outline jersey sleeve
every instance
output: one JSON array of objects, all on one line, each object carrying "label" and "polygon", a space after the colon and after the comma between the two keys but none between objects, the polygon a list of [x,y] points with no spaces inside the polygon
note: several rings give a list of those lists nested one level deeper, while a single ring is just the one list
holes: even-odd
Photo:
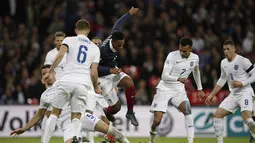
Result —
[{"label": "jersey sleeve", "polygon": [[45,59],[44,65],[48,65],[47,64],[51,65],[53,60],[52,59],[51,55],[50,57],[50,52],[48,52]]},{"label": "jersey sleeve", "polygon": [[222,87],[224,86],[227,80],[227,76],[223,68],[223,62],[221,62],[221,75],[216,84]]},{"label": "jersey sleeve", "polygon": [[193,73],[193,76],[196,83],[197,87],[198,90],[202,90],[203,89],[202,86],[201,78],[199,66],[199,57],[198,59],[195,66]]},{"label": "jersey sleeve", "polygon": [[253,65],[250,61],[249,59],[245,58],[244,57],[242,61],[243,69],[244,70],[248,73],[253,69]]},{"label": "jersey sleeve", "polygon": [[67,37],[62,41],[62,45],[64,45],[68,47],[69,50],[70,44],[70,39],[71,38]]},{"label": "jersey sleeve", "polygon": [[100,59],[100,51],[98,47],[96,47],[97,49],[95,56],[94,60],[93,58],[93,63],[99,63]]},{"label": "jersey sleeve", "polygon": [[173,61],[173,57],[171,52],[167,57],[167,59],[165,61],[163,70],[162,75],[161,77],[163,81],[177,81],[179,77],[170,75],[171,69],[172,71]]}]

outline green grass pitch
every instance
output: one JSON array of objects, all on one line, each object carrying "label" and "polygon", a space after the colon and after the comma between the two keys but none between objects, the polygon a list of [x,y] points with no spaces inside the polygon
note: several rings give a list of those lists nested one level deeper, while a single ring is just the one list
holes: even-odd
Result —
[{"label": "green grass pitch", "polygon": [[[0,143],[40,143],[40,139],[39,137],[31,138],[19,137],[15,137],[17,138],[0,138]],[[156,141],[156,143],[187,143],[187,142],[186,138],[172,138],[158,137]],[[224,139],[224,143],[248,143],[248,137],[237,137],[233,138],[226,138]],[[195,138],[194,143],[217,143],[216,138]],[[131,143],[148,143],[148,138],[128,138]],[[63,139],[61,138],[52,138],[51,142],[49,143],[63,143]],[[102,139],[104,138],[95,138],[95,143],[97,143],[104,140]]]}]

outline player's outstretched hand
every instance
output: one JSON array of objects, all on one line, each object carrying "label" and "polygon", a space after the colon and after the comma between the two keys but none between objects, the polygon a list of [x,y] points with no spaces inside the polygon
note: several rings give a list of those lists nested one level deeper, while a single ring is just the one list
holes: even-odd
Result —
[{"label": "player's outstretched hand", "polygon": [[235,88],[239,88],[243,87],[243,86],[242,82],[238,81],[234,81],[230,84]]},{"label": "player's outstretched hand", "polygon": [[20,129],[17,129],[11,132],[10,135],[10,136],[14,136],[14,137],[21,134],[25,132],[22,128],[18,128]]},{"label": "player's outstretched hand", "polygon": [[204,94],[203,90],[198,90],[198,95],[201,101],[202,99],[202,102],[205,98],[205,92]]},{"label": "player's outstretched hand", "polygon": [[178,78],[177,81],[179,81],[184,84],[185,84],[189,81],[185,78]]},{"label": "player's outstretched hand", "polygon": [[111,74],[119,74],[123,71],[121,69],[117,68],[111,68],[110,71]]},{"label": "player's outstretched hand", "polygon": [[129,11],[130,14],[133,15],[137,13],[139,9],[137,8],[132,7]]},{"label": "player's outstretched hand", "polygon": [[206,104],[208,105],[212,105],[213,104],[212,101],[215,95],[211,94],[210,94],[205,101]]}]

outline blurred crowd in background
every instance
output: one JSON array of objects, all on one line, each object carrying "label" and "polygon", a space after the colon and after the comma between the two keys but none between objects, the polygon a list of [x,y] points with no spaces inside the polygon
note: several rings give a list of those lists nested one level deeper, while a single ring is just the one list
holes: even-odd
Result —
[{"label": "blurred crowd in background", "polygon": [[[150,104],[155,93],[155,88],[160,79],[165,59],[168,53],[178,49],[179,39],[184,36],[192,38],[193,42],[193,51],[199,55],[200,59],[200,68],[203,87],[208,94],[214,86],[220,74],[220,61],[224,58],[222,50],[222,43],[229,38],[235,41],[238,53],[248,58],[253,62],[255,61],[254,44],[254,29],[255,19],[251,17],[255,14],[255,1],[251,0],[145,0],[45,0],[41,1],[35,0],[5,0],[0,2],[0,93],[0,104],[38,104],[41,94],[45,89],[40,80],[41,78],[40,69],[44,62],[46,54],[48,51],[54,48],[54,33],[58,31],[63,31],[69,36],[75,35],[74,28],[76,21],[82,18],[88,20],[91,25],[91,31],[89,38],[96,36],[103,40],[108,36],[115,21],[129,10],[133,6],[140,8],[139,13],[130,18],[122,28],[126,38],[125,48],[119,53],[119,65],[126,73],[130,75],[135,82],[137,90],[137,104],[141,104],[145,105]],[[190,82],[186,86],[188,95],[193,105],[202,105],[205,104],[196,98],[196,85],[190,75]],[[228,93],[226,87],[214,101],[221,101]],[[123,93],[120,88],[120,99]]]}]

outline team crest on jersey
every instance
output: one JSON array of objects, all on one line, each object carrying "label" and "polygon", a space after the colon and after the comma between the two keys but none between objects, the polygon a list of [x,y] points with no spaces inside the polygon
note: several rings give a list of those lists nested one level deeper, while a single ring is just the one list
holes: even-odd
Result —
[{"label": "team crest on jersey", "polygon": [[239,66],[238,65],[234,65],[234,70],[238,70]]},{"label": "team crest on jersey", "polygon": [[194,62],[192,60],[190,63],[190,67],[193,67],[194,66]]}]

